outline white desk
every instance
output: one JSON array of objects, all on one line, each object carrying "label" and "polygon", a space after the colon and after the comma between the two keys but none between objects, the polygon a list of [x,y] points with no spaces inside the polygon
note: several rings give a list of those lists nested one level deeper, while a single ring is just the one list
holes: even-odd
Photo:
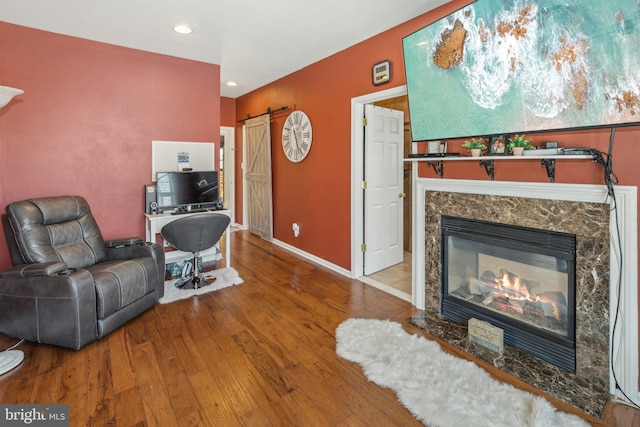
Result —
[{"label": "white desk", "polygon": [[[152,242],[156,242],[156,235],[159,234],[163,226],[171,222],[184,217],[195,215],[204,213],[201,212],[197,213],[189,213],[176,215],[166,214],[145,214],[146,224],[146,241]],[[175,250],[165,253],[165,263],[168,263],[192,258],[192,253]],[[230,238],[230,227],[227,227],[225,234],[225,263],[226,267],[230,267],[230,249],[231,245]],[[200,253],[204,261],[215,260],[216,248],[214,247]],[[211,213],[220,213],[231,217],[231,210],[212,210]]]}]

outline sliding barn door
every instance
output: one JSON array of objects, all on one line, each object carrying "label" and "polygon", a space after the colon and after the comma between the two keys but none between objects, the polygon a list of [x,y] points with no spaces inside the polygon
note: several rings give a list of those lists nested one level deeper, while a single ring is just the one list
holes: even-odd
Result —
[{"label": "sliding barn door", "polygon": [[272,240],[273,234],[272,191],[271,151],[270,128],[270,115],[265,115],[253,119],[247,120],[245,130],[246,139],[245,143],[246,155],[246,173],[248,212],[248,227],[251,232],[267,240]]}]

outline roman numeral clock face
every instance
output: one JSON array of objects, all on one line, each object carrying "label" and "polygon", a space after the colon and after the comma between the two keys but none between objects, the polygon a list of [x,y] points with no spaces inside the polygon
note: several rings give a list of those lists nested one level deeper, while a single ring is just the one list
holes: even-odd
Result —
[{"label": "roman numeral clock face", "polygon": [[298,110],[291,113],[287,118],[283,126],[282,135],[282,144],[284,153],[289,160],[296,163],[301,161],[308,155],[312,142],[312,128],[311,123],[307,115],[303,112]]}]

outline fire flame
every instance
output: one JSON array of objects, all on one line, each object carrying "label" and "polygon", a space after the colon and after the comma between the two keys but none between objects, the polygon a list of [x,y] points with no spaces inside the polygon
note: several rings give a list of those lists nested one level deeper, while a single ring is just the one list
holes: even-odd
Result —
[{"label": "fire flame", "polygon": [[557,302],[546,296],[539,296],[534,293],[530,292],[528,288],[520,276],[511,273],[505,269],[501,269],[502,276],[495,277],[495,294],[499,296],[505,297],[511,300],[524,300],[532,302],[549,303],[552,307],[552,312],[555,319],[561,322],[561,314]]}]

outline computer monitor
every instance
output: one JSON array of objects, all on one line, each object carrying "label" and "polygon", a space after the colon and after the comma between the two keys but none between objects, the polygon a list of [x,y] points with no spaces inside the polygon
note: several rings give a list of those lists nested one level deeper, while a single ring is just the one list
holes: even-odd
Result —
[{"label": "computer monitor", "polygon": [[169,172],[157,172],[156,177],[158,212],[162,212],[185,209],[216,208],[219,201],[218,175],[218,171],[198,171],[180,172],[173,171]]}]

